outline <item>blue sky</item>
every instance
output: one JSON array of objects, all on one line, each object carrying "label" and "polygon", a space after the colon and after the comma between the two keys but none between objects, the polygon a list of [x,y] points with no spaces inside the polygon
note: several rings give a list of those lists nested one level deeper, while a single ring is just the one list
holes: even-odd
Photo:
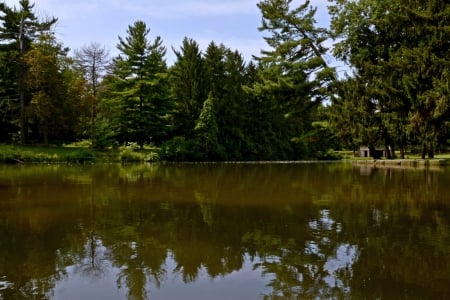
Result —
[{"label": "blue sky", "polygon": [[[93,42],[97,42],[109,49],[112,56],[117,54],[116,46],[119,36],[125,37],[127,28],[137,20],[143,20],[151,29],[149,37],[152,41],[155,36],[161,36],[167,49],[167,60],[170,65],[174,57],[171,47],[179,49],[184,37],[192,38],[198,42],[203,50],[212,41],[223,44],[231,49],[240,51],[246,60],[250,60],[252,55],[259,55],[262,48],[266,48],[263,38],[263,34],[257,30],[261,23],[261,14],[256,5],[259,0],[35,0],[35,11],[39,17],[53,16],[59,19],[56,31],[58,39],[73,50]],[[311,0],[311,4],[318,7],[317,20],[321,26],[328,26],[327,0]],[[9,6],[18,5],[19,0],[2,0]]]}]

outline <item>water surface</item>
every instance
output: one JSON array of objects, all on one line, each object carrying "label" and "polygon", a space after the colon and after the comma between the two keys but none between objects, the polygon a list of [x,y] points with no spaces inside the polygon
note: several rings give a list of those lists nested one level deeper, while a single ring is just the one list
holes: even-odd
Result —
[{"label": "water surface", "polygon": [[175,164],[70,166],[62,165],[0,166],[0,299],[344,299],[450,299],[450,169],[377,169],[347,164],[303,164]]}]

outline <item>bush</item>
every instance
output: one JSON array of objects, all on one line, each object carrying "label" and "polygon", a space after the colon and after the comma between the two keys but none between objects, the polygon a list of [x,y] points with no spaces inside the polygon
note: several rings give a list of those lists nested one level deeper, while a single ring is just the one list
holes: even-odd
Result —
[{"label": "bush", "polygon": [[129,149],[125,149],[125,150],[121,152],[120,158],[122,162],[142,162],[145,160],[143,154]]},{"label": "bush", "polygon": [[319,160],[340,160],[342,159],[342,155],[340,153],[336,152],[332,149],[330,149],[325,152],[319,151],[316,154],[316,158]]},{"label": "bush", "polygon": [[199,145],[197,140],[191,139],[186,140],[184,137],[176,137],[169,141],[164,142],[161,147],[159,156],[161,160],[172,161],[203,161],[205,156],[201,153]]}]

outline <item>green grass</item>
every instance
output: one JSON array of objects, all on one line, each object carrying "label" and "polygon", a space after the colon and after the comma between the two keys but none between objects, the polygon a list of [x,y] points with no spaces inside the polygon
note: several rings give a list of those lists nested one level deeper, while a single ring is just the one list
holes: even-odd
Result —
[{"label": "green grass", "polygon": [[[374,158],[370,157],[364,157],[354,156],[353,151],[349,151],[345,150],[346,151],[336,151],[346,160],[371,160]],[[407,152],[409,153],[405,153],[405,159],[421,159],[421,154],[419,153],[413,153]],[[450,159],[450,153],[446,152],[447,153],[435,153],[435,159]],[[396,150],[397,159],[401,159],[400,156],[400,152]],[[386,158],[381,158],[384,159]]]},{"label": "green grass", "polygon": [[0,163],[80,163],[103,162],[139,162],[158,161],[159,158],[157,148],[147,148],[140,150],[133,147],[121,147],[116,149],[96,150],[83,146],[76,146],[72,145],[68,146],[51,147],[37,146],[24,146],[0,145]]},{"label": "green grass", "polygon": [[[64,146],[53,147],[35,146],[26,146],[0,145],[0,163],[80,163],[103,162],[156,162],[160,160],[159,154],[159,148],[147,146],[141,150],[137,145],[133,144],[126,147],[121,147],[102,150],[96,150],[89,148],[88,144],[84,143],[77,143]],[[339,155],[345,160],[370,160],[373,158],[355,157],[352,151],[338,151]],[[450,153],[435,153],[435,159],[446,159],[450,160]],[[405,159],[421,159],[420,154],[410,153],[405,154]]]},{"label": "green grass", "polygon": [[90,149],[79,147],[51,147],[29,146],[0,145],[0,162],[9,163],[31,162],[42,163],[59,162],[57,163],[66,162],[74,162],[78,163],[85,162],[92,162],[96,160],[96,157]]}]

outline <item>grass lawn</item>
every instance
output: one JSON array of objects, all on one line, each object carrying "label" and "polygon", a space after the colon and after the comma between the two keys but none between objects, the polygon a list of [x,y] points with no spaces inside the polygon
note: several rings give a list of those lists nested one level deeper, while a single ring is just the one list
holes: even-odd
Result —
[{"label": "grass lawn", "polygon": [[[0,144],[0,163],[82,163],[105,162],[142,162],[159,161],[158,147],[145,147],[143,150],[137,149],[136,145],[103,150],[98,150],[92,149],[85,145],[75,144],[64,146],[24,146],[6,145]],[[353,151],[336,151],[341,155],[344,160],[372,160],[372,158],[354,156]],[[446,159],[450,160],[450,153],[435,153],[435,159]],[[406,153],[404,159],[421,159],[420,154],[412,153]],[[396,156],[399,157],[399,152]]]},{"label": "grass lawn", "polygon": [[72,146],[61,146],[57,147],[45,146],[26,146],[0,145],[0,162],[7,163],[78,163],[101,162],[134,162],[153,161],[157,160],[158,156],[156,149],[148,148],[141,151],[131,148],[123,147],[116,149],[110,149],[101,151],[92,149],[88,147]]},{"label": "grass lawn", "polygon": [[[342,155],[343,159],[350,160],[371,160],[374,158],[370,157],[364,157],[354,156],[353,151],[349,151],[345,150],[346,151],[336,151]],[[411,153],[407,152],[409,153],[405,153],[405,159],[421,159],[421,154],[419,153]],[[450,159],[450,153],[444,152],[446,153],[435,153],[435,159]],[[397,159],[400,159],[400,152],[396,152]],[[383,158],[381,159],[386,159],[384,158]]]}]

